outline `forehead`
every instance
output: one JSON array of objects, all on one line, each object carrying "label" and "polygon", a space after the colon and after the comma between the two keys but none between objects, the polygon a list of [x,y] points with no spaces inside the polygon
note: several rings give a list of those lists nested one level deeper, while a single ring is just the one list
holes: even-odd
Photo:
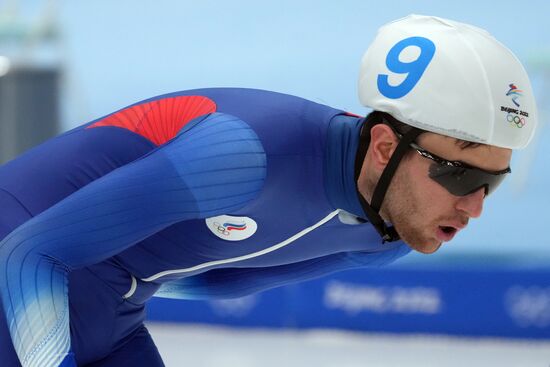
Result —
[{"label": "forehead", "polygon": [[460,140],[453,138],[429,132],[420,135],[417,142],[421,147],[447,160],[454,161],[460,161],[485,170],[492,171],[497,171],[505,169],[509,167],[512,151],[511,149],[481,144],[463,148],[461,147]]}]

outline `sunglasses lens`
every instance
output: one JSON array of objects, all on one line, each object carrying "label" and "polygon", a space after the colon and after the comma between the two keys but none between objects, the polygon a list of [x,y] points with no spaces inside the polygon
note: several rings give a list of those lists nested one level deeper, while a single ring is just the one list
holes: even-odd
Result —
[{"label": "sunglasses lens", "polygon": [[457,167],[438,164],[439,163],[435,163],[430,166],[429,177],[447,189],[452,194],[458,196],[465,196],[478,190],[484,186],[486,195],[491,194],[500,184],[510,171],[508,170],[502,173],[498,173],[494,174],[475,168]]}]

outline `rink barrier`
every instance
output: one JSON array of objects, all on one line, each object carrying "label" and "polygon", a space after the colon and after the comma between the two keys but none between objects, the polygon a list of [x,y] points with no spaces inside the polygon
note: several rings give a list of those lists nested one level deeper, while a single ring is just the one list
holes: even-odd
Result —
[{"label": "rink barrier", "polygon": [[186,301],[155,298],[148,304],[148,319],[165,322],[198,323],[244,327],[279,328],[329,328],[373,332],[444,334],[462,336],[550,339],[550,269],[487,269],[483,268],[451,269],[377,268],[348,271],[311,281],[270,290],[262,293],[231,300],[203,301]]}]

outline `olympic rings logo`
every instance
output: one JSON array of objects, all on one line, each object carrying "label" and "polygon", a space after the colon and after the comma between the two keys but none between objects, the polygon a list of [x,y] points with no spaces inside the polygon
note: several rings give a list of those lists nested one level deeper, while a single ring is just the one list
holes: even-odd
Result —
[{"label": "olympic rings logo", "polygon": [[509,113],[507,116],[507,120],[510,124],[514,124],[516,127],[521,128],[526,124],[525,118],[515,115]]},{"label": "olympic rings logo", "polygon": [[230,232],[224,226],[217,222],[214,222],[214,226],[218,227],[216,228],[219,233],[223,235],[228,236],[230,235]]}]

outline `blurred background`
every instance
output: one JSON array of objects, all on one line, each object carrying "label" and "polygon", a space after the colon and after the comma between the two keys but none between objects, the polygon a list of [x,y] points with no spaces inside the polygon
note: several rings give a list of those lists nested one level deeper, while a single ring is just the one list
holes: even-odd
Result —
[{"label": "blurred background", "polygon": [[485,204],[485,213],[435,255],[412,254],[388,267],[347,272],[307,283],[294,285],[235,300],[210,302],[155,300],[149,306],[150,326],[169,367],[190,364],[197,366],[315,365],[320,366],[476,366],[548,366],[550,362],[550,240],[545,232],[550,220],[549,170],[547,161],[550,151],[548,122],[550,97],[550,5],[545,1],[474,1],[448,2],[423,0],[382,2],[350,0],[336,2],[279,0],[275,1],[138,1],[0,0],[0,162],[5,162],[47,138],[151,96],[186,89],[223,86],[259,88],[291,94],[363,115],[369,112],[357,102],[356,81],[361,56],[381,25],[411,13],[437,15],[483,27],[516,53],[531,76],[539,108],[540,129],[531,147],[514,155],[512,163],[513,175]]}]

